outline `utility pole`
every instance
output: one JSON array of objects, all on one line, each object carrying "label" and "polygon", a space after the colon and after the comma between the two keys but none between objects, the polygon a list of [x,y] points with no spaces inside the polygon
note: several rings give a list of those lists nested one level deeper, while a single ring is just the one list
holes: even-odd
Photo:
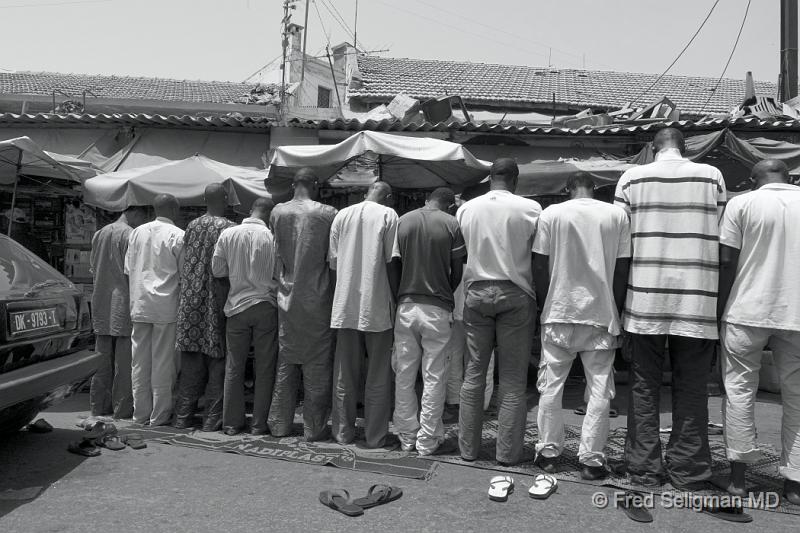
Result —
[{"label": "utility pole", "polygon": [[304,78],[306,63],[306,49],[308,30],[309,4],[309,0],[306,0],[305,5],[304,31],[303,38],[302,61],[301,80],[301,84],[304,80]]},{"label": "utility pole", "polygon": [[798,96],[798,0],[781,0],[780,73],[779,99],[784,102]]},{"label": "utility pole", "polygon": [[280,113],[282,121],[286,122],[286,106],[287,102],[286,93],[286,75],[287,53],[289,42],[289,24],[291,19],[290,10],[295,9],[294,2],[297,0],[284,0],[283,7],[284,10],[282,38],[282,63],[281,68],[282,72],[281,83],[281,106]]},{"label": "utility pole", "polygon": [[353,41],[353,46],[356,51],[358,50],[357,32],[358,14],[358,0],[355,0],[355,10],[354,25],[353,32],[354,30]]}]

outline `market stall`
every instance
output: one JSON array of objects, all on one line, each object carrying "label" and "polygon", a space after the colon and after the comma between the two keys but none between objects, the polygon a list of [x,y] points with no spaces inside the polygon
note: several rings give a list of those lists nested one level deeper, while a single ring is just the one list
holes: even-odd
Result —
[{"label": "market stall", "polygon": [[200,206],[204,205],[204,190],[209,184],[222,183],[228,193],[229,205],[246,214],[255,198],[269,196],[264,185],[265,172],[218,162],[201,155],[196,155],[186,159],[104,174],[88,180],[83,184],[84,192],[84,200],[87,204],[109,211],[120,212],[133,205],[151,205],[156,195],[166,193],[174,195],[183,207]]},{"label": "market stall", "polygon": [[[268,190],[280,199],[288,198],[292,179],[296,171],[303,167],[311,167],[316,171],[318,178],[330,188],[364,187],[377,180],[383,181],[395,188],[415,195],[414,191],[429,190],[442,186],[449,186],[458,192],[481,181],[489,174],[491,163],[475,158],[463,145],[431,138],[408,137],[362,130],[334,146],[283,146],[276,149],[271,159],[269,175],[265,182]],[[368,160],[360,169],[351,169],[347,176],[341,173],[358,160]]]}]

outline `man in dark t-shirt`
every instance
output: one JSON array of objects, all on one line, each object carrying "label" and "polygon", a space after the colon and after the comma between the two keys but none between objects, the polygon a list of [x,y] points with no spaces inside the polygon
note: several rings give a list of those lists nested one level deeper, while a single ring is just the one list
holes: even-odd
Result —
[{"label": "man in dark t-shirt", "polygon": [[[394,414],[394,425],[405,451],[417,450],[420,455],[429,455],[437,451],[443,440],[442,413],[445,399],[447,376],[447,364],[445,348],[450,338],[454,303],[453,293],[460,281],[466,248],[457,221],[446,212],[455,202],[454,192],[447,188],[439,188],[432,193],[425,206],[401,216],[398,223],[398,243],[402,265],[402,275],[398,295],[398,304],[395,325],[395,348],[392,362],[396,375],[396,402]],[[424,386],[420,409],[417,403],[415,383],[421,365]]]}]

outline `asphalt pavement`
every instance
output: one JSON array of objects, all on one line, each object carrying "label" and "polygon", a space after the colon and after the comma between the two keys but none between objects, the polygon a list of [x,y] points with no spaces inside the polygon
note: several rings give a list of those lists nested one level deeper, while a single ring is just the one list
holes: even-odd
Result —
[{"label": "asphalt pavement", "polygon": [[[80,436],[75,420],[88,414],[88,395],[83,392],[42,414],[56,429],[48,434],[19,433],[0,441],[0,532],[63,532],[108,531],[131,532],[282,532],[307,531],[356,533],[360,532],[573,531],[686,531],[705,532],[728,531],[798,531],[800,517],[765,511],[751,511],[755,522],[742,525],[725,523],[703,514],[683,509],[655,508],[653,524],[638,524],[628,519],[620,509],[595,507],[592,502],[597,487],[561,481],[557,492],[546,501],[533,500],[526,494],[533,478],[516,475],[517,488],[506,503],[490,502],[487,497],[488,482],[493,472],[462,466],[441,463],[430,481],[424,481],[150,443],[145,450],[104,451],[99,458],[83,458],[66,452],[67,444]],[[403,488],[404,496],[395,502],[366,511],[362,517],[349,518],[318,503],[320,490],[342,488],[360,496],[374,483],[388,483]],[[779,446],[780,407],[775,396],[765,395],[756,407],[760,441]],[[581,402],[582,388],[570,387],[565,396],[566,423],[579,425],[582,419],[570,411]],[[617,392],[621,416],[613,421],[613,427],[625,425],[624,389]],[[720,422],[720,398],[708,399],[712,421]],[[10,500],[6,489],[30,489],[24,500]],[[669,413],[662,414],[662,425],[669,425]],[[611,500],[613,489],[601,489]],[[535,400],[528,414],[535,418]],[[40,487],[38,497],[29,498]]]}]

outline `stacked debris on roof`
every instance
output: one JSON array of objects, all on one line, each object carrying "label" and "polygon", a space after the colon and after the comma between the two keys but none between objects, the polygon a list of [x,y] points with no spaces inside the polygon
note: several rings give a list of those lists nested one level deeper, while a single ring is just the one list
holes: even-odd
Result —
[{"label": "stacked debris on roof", "polygon": [[248,105],[281,105],[280,87],[276,84],[271,84],[257,83],[248,93],[241,96],[235,102]]}]

